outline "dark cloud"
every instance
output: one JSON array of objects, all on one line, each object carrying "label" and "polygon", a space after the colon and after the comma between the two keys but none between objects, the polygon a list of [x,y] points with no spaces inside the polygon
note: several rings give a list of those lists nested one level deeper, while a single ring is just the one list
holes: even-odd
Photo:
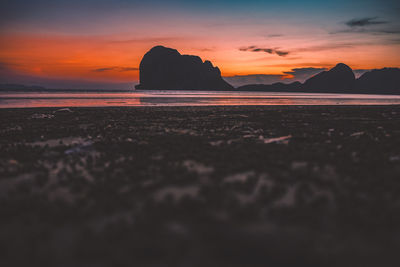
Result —
[{"label": "dark cloud", "polygon": [[387,21],[383,20],[379,20],[378,17],[366,17],[359,19],[353,19],[344,23],[348,26],[347,28],[331,32],[329,34],[356,33],[363,33],[373,35],[400,35],[400,29],[392,22]]},{"label": "dark cloud", "polygon": [[356,48],[362,46],[372,46],[379,45],[383,43],[395,43],[395,39],[391,40],[378,40],[364,41],[344,42],[328,43],[320,45],[315,46],[303,47],[295,49],[292,50],[292,53],[305,52],[316,52],[333,50],[338,49],[349,49]]},{"label": "dark cloud", "polygon": [[134,67],[120,67],[119,70],[120,72],[131,71],[135,71],[140,70],[138,68]]},{"label": "dark cloud", "polygon": [[115,69],[114,67],[111,67],[107,68],[100,68],[92,70],[94,72],[100,72],[111,71]]},{"label": "dark cloud", "polygon": [[119,67],[115,66],[113,67],[109,67],[94,69],[91,71],[95,72],[99,72],[114,71],[120,72],[133,71],[137,71],[138,69],[139,68],[131,67]]},{"label": "dark cloud", "polygon": [[[338,49],[349,48],[353,48],[359,44],[357,43],[330,43],[326,44],[314,46],[306,47],[308,48],[299,49],[299,51],[307,51],[311,52],[320,51],[326,51]],[[366,44],[364,43],[359,43],[364,45]]]},{"label": "dark cloud", "polygon": [[388,34],[400,34],[400,30],[398,29],[382,29],[378,31],[381,33]]},{"label": "dark cloud", "polygon": [[297,81],[303,82],[312,76],[313,76],[323,71],[328,70],[325,68],[320,68],[308,67],[306,68],[295,68],[290,71],[284,72],[284,73],[293,77],[292,80]]},{"label": "dark cloud", "polygon": [[394,44],[400,44],[400,38],[395,38],[397,39],[393,39],[389,40],[389,43]]},{"label": "dark cloud", "polygon": [[364,33],[374,35],[384,35],[382,34],[392,35],[392,34],[396,35],[400,34],[400,30],[395,28],[384,28],[372,29],[360,28],[356,27],[358,28],[353,28],[340,30],[336,31],[330,32],[330,34],[352,33]]},{"label": "dark cloud", "polygon": [[350,27],[361,27],[375,25],[383,24],[387,24],[388,23],[387,21],[379,20],[378,21],[378,17],[364,17],[366,18],[353,19],[346,22],[345,24]]},{"label": "dark cloud", "polygon": [[285,56],[289,54],[289,52],[287,51],[283,51],[275,50],[274,52],[279,56]]},{"label": "dark cloud", "polygon": [[259,52],[264,52],[270,54],[275,54],[279,56],[283,57],[289,54],[291,52],[279,50],[278,48],[263,48],[255,46],[247,46],[249,47],[243,47],[238,49],[241,51]]}]

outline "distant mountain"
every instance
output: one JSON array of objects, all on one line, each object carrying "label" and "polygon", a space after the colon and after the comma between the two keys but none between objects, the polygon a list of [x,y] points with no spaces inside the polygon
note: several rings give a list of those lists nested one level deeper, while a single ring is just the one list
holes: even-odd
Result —
[{"label": "distant mountain", "polygon": [[[295,82],[287,84],[281,82],[270,84],[253,84],[245,85],[235,88],[228,83],[221,77],[221,73],[218,67],[214,67],[210,61],[202,61],[201,57],[190,55],[181,55],[177,50],[161,46],[155,46],[146,53],[143,57],[139,67],[140,73],[140,84],[136,86],[137,89],[154,90],[205,90],[224,91],[228,90],[243,91],[284,92],[331,93],[388,94],[395,94],[400,95],[400,68],[387,68],[371,70],[365,73],[357,79],[350,67],[342,63],[338,64],[330,70],[321,72],[306,80],[303,84],[299,82]],[[100,90],[102,89],[50,89],[39,86],[29,86],[18,84],[0,84],[0,91],[40,92],[71,91],[105,92],[130,91],[130,89]]]},{"label": "distant mountain", "polygon": [[367,93],[396,94],[400,94],[400,68],[384,68],[382,69],[376,69],[365,73],[357,79],[356,85],[357,91]]},{"label": "distant mountain", "polygon": [[374,70],[364,73],[360,78],[356,79],[351,68],[343,63],[339,63],[335,67],[328,71],[324,71],[310,78],[304,82],[304,84],[297,82],[289,84],[277,83],[269,85],[261,84],[254,84],[241,86],[236,89],[239,91],[254,91],[277,92],[296,92],[319,93],[346,93],[369,94],[393,94],[400,95],[400,68],[386,68]]},{"label": "distant mountain", "polygon": [[18,84],[0,84],[0,91],[7,92],[129,92],[133,90],[129,89],[78,89],[72,88],[74,89],[68,88],[64,89],[56,88],[48,88],[40,86],[33,86]]},{"label": "distant mountain", "polygon": [[135,87],[138,89],[161,90],[232,90],[235,88],[222,79],[220,71],[218,67],[214,67],[210,61],[203,62],[200,57],[189,55],[181,55],[177,50],[161,46],[156,46],[149,50],[144,56],[139,66],[140,74],[140,84]]},{"label": "distant mountain", "polygon": [[308,79],[304,83],[301,87],[302,91],[311,92],[323,92],[330,93],[334,92],[345,93],[350,92],[355,89],[355,85],[356,81],[355,76],[351,68],[343,63],[339,63],[333,68],[328,71],[324,71]]},{"label": "distant mountain", "polygon": [[44,87],[38,86],[30,86],[18,84],[0,84],[0,90],[3,91],[19,91],[28,92],[30,91],[37,92],[49,90]]},{"label": "distant mountain", "polygon": [[235,89],[238,91],[254,91],[275,92],[295,92],[300,90],[302,84],[299,82],[295,82],[288,84],[283,83],[279,82],[280,83],[269,84],[271,85],[263,84],[253,84],[241,86]]}]

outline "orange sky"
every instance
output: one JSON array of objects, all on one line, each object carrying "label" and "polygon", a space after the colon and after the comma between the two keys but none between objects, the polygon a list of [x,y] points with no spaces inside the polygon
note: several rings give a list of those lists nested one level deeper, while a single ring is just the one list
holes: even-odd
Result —
[{"label": "orange sky", "polygon": [[[123,39],[116,36],[93,36],[89,37],[81,36],[11,34],[0,36],[0,61],[10,69],[21,74],[34,75],[45,77],[78,78],[106,81],[125,82],[138,80],[138,68],[141,59],[145,52],[155,45],[160,44],[176,48],[183,54],[195,54],[200,56],[203,60],[208,59],[220,68],[224,76],[255,74],[280,74],[293,68],[308,67],[330,67],[339,62],[343,61],[355,69],[364,69],[379,68],[387,66],[399,66],[400,60],[399,46],[373,44],[353,46],[347,46],[340,43],[330,43],[325,41],[313,40],[308,41],[292,39],[276,38],[276,40],[266,42],[268,47],[285,47],[285,50],[291,51],[289,55],[283,56],[261,52],[239,51],[245,42],[226,40],[208,44],[195,39],[174,38],[134,39]],[[103,68],[103,71],[95,71]]]},{"label": "orange sky", "polygon": [[0,19],[0,82],[18,82],[18,78],[9,78],[27,76],[45,79],[80,80],[113,83],[137,83],[139,75],[138,68],[142,57],[152,46],[161,45],[177,49],[180,53],[197,55],[219,67],[223,76],[259,74],[290,76],[283,74],[295,68],[329,68],[342,61],[354,69],[369,69],[387,67],[400,67],[400,43],[399,20],[392,8],[378,8],[381,2],[376,0],[365,0],[361,9],[359,3],[342,1],[339,5],[311,1],[279,3],[268,1],[264,3],[257,1],[239,1],[235,4],[225,1],[208,2],[203,4],[193,1],[189,4],[176,0],[177,5],[169,8],[154,0],[147,7],[132,0],[132,4],[122,1],[120,6],[108,1],[96,8],[93,1],[81,2],[75,0],[71,2],[61,0],[50,6],[48,0],[39,0],[34,6],[30,1],[14,0],[23,3],[24,9],[23,14],[17,9],[21,6],[12,3]]}]

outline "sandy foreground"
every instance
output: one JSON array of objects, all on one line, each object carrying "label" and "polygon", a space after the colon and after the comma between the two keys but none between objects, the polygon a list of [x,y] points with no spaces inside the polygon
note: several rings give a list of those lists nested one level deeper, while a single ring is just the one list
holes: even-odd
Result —
[{"label": "sandy foreground", "polygon": [[76,108],[0,109],[0,258],[9,266],[267,266],[399,266],[400,234],[400,106],[255,106],[251,107],[208,107]]}]

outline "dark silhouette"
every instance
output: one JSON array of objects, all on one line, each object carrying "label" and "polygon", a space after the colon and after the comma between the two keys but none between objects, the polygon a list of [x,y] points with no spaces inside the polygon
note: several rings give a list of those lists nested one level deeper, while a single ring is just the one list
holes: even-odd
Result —
[{"label": "dark silhouette", "polygon": [[351,68],[343,63],[339,63],[333,68],[328,71],[323,71],[315,75],[308,79],[302,85],[300,82],[290,83],[292,84],[277,83],[270,85],[249,85],[243,86],[238,88],[238,90],[255,91],[262,91],[295,92],[307,92],[330,93],[334,92],[337,93],[345,93],[352,92],[355,88],[355,84],[356,80]]},{"label": "dark silhouette", "polygon": [[[160,46],[155,46],[144,55],[139,67],[140,75],[140,84],[135,86],[137,89],[160,90],[201,90],[224,91],[230,90],[241,91],[284,92],[329,93],[383,94],[391,94],[400,95],[400,68],[389,68],[377,69],[366,72],[360,78],[356,79],[352,69],[347,65],[340,63],[328,71],[323,71],[306,80],[303,84],[299,82],[285,83],[280,82],[271,84],[251,84],[240,86],[235,88],[228,83],[221,77],[221,73],[218,67],[214,67],[210,61],[202,61],[200,57],[191,55],[181,55],[177,50]],[[28,86],[13,84],[0,84],[0,90],[5,91],[68,91],[72,89],[49,89],[38,86]],[[95,89],[97,90],[86,90],[92,92],[105,90]],[[126,89],[121,89],[117,91],[126,91]],[[285,72],[288,74],[294,74],[290,72]]]},{"label": "dark silhouette", "polygon": [[305,81],[301,88],[305,91],[312,92],[316,91],[321,92],[348,92],[354,89],[355,85],[355,76],[351,68],[343,63],[338,63],[335,67],[328,71],[324,71],[312,77]]},{"label": "dark silhouette", "polygon": [[29,91],[36,92],[45,91],[46,89],[45,87],[39,86],[30,86],[19,84],[0,84],[0,91],[18,91],[31,92]]},{"label": "dark silhouette", "polygon": [[13,84],[0,84],[0,92],[129,92],[133,90],[131,89],[123,89],[125,88],[117,89],[103,89],[99,88],[93,89],[88,89],[70,88],[66,89],[54,88],[48,88],[40,86],[31,85]]},{"label": "dark silhouette", "polygon": [[400,68],[387,68],[365,72],[360,78],[356,79],[351,68],[343,63],[339,63],[335,67],[328,71],[324,71],[308,79],[303,84],[296,82],[288,84],[280,83],[275,83],[270,85],[262,84],[253,84],[241,86],[236,89],[239,91],[254,91],[277,92],[297,92],[320,93],[346,93],[369,94],[400,94]]},{"label": "dark silhouette", "polygon": [[140,84],[135,87],[138,89],[146,89],[163,90],[167,89],[174,90],[232,90],[235,88],[222,79],[220,71],[218,67],[214,67],[210,61],[203,62],[200,57],[189,55],[181,55],[177,50],[160,46],[156,46],[145,54],[140,64]]},{"label": "dark silhouette", "polygon": [[400,68],[384,68],[382,69],[378,69],[367,72],[362,75],[357,81],[356,85],[357,91],[367,93],[372,93],[395,94],[400,94]]},{"label": "dark silhouette", "polygon": [[[214,67],[210,61],[203,62],[200,57],[189,55],[181,55],[177,50],[160,46],[156,46],[151,49],[144,56],[140,64],[140,84],[135,87],[138,89],[161,90],[214,90],[221,91],[234,89],[235,88],[222,79],[220,71],[218,67]],[[351,68],[345,64],[339,63],[333,68],[327,71],[321,72],[306,80],[303,84],[299,82],[295,82],[288,84],[283,83],[265,84],[251,84],[238,87],[237,91],[291,92],[328,93],[357,93],[380,94],[400,94],[400,68],[387,68],[366,72],[357,80]]]}]

